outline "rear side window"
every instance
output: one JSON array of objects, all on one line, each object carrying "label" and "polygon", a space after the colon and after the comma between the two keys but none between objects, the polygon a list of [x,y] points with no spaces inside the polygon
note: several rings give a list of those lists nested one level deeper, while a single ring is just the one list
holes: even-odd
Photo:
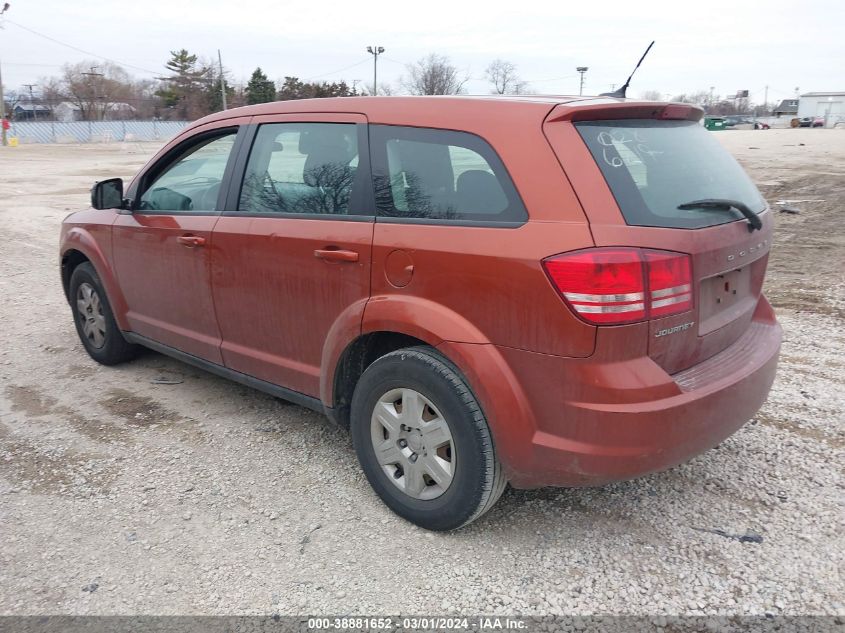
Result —
[{"label": "rear side window", "polygon": [[527,220],[527,213],[500,159],[489,145],[479,137],[469,133],[425,128],[373,125],[370,134],[376,202],[379,216],[384,217],[442,221],[522,223]]},{"label": "rear side window", "polygon": [[280,123],[260,125],[249,157],[239,203],[239,212],[269,214],[350,215],[350,203],[358,172],[359,153],[358,144],[358,125],[343,123]]},{"label": "rear side window", "polygon": [[718,211],[702,209],[680,210],[678,206],[692,201],[710,198],[728,199],[742,202],[758,214],[765,209],[766,203],[745,172],[714,136],[698,123],[690,121],[618,120],[575,123],[576,127],[601,170],[628,225],[682,228],[700,228],[743,219],[739,211]]}]

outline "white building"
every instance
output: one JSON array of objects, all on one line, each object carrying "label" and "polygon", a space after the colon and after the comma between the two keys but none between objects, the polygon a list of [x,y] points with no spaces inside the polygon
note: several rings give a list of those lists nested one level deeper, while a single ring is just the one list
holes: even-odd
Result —
[{"label": "white building", "polygon": [[834,127],[837,123],[841,126],[845,125],[845,92],[811,92],[800,95],[797,115],[799,118],[810,117],[823,117],[825,120],[825,127]]}]

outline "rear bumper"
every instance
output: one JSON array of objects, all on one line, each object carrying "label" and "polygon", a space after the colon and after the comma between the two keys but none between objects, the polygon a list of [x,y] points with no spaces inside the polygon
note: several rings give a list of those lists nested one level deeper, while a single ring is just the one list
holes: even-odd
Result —
[{"label": "rear bumper", "polygon": [[526,399],[525,406],[532,413],[524,426],[513,419],[503,424],[498,411],[494,432],[497,449],[515,488],[531,488],[545,486],[592,486],[623,480],[670,468],[719,444],[751,418],[764,402],[774,380],[782,334],[768,302],[762,297],[750,327],[738,341],[712,358],[671,377],[646,356],[619,362],[561,358],[505,348],[498,348],[521,388],[519,396]]}]

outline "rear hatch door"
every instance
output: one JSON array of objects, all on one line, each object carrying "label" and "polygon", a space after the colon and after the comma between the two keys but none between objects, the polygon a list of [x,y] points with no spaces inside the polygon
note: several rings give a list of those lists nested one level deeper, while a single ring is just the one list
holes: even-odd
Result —
[{"label": "rear hatch door", "polygon": [[[586,212],[596,246],[627,246],[687,253],[691,259],[693,308],[686,312],[649,320],[648,355],[670,373],[676,373],[711,357],[732,344],[748,329],[761,293],[771,241],[772,221],[765,200],[739,165],[712,134],[700,125],[701,110],[679,104],[630,104],[614,100],[558,106],[547,119],[543,128]],[[732,200],[745,205],[762,220],[762,229],[751,230],[749,221],[737,208],[678,208],[682,204],[706,199]]]}]

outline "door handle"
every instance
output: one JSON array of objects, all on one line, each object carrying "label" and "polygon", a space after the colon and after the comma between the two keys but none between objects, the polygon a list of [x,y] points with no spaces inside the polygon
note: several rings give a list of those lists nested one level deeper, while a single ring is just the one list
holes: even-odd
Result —
[{"label": "door handle", "polygon": [[191,235],[184,235],[176,237],[178,243],[187,247],[200,247],[205,245],[206,239],[202,237]]},{"label": "door handle", "polygon": [[331,262],[359,262],[359,255],[356,251],[338,249],[336,248],[327,248],[325,249],[319,249],[314,251],[314,256],[320,259]]}]

